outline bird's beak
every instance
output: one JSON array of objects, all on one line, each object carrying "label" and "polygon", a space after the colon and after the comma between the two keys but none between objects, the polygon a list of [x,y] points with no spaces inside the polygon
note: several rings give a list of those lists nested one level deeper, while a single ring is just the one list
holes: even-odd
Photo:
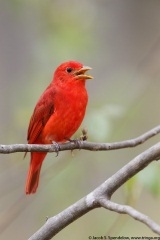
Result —
[{"label": "bird's beak", "polygon": [[81,80],[93,79],[93,77],[84,73],[88,72],[87,71],[92,69],[92,68],[87,66],[83,66],[82,68],[74,72],[75,78]]}]

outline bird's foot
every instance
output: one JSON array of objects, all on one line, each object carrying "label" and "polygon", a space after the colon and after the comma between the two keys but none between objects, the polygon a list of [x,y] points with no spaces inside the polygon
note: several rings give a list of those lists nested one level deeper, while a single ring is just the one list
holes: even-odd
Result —
[{"label": "bird's foot", "polygon": [[81,148],[81,139],[76,139],[64,138],[70,142],[75,144],[78,145],[79,149]]},{"label": "bird's foot", "polygon": [[87,140],[88,138],[87,134],[87,130],[88,129],[84,128],[82,130],[82,135],[80,136],[81,137],[76,139],[64,138],[70,142],[74,143],[74,144],[78,145],[79,149],[81,149],[82,142]]},{"label": "bird's foot", "polygon": [[52,144],[55,146],[56,158],[59,154],[60,147],[58,143],[54,141],[52,141]]}]

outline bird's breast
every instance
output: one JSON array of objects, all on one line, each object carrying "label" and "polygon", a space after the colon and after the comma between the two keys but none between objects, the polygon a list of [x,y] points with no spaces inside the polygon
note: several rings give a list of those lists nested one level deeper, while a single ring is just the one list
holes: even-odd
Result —
[{"label": "bird's breast", "polygon": [[52,141],[61,142],[65,142],[67,138],[71,138],[71,137],[77,130],[81,124],[82,121],[84,117],[88,100],[88,96],[85,88],[81,88],[81,89],[67,91],[62,91],[62,90],[56,93],[54,100],[54,112],[46,124],[42,132],[43,139],[45,139],[44,143],[49,143],[49,145]]}]

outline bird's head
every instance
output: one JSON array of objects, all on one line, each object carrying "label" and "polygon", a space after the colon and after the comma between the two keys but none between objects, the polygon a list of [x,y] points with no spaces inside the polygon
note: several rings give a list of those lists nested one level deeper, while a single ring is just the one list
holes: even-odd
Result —
[{"label": "bird's head", "polygon": [[80,82],[86,83],[84,82],[88,79],[93,79],[93,77],[85,73],[93,68],[86,66],[78,62],[74,61],[70,61],[62,64],[56,69],[54,76],[54,82],[59,83],[61,85],[68,83],[77,82],[77,83]]}]

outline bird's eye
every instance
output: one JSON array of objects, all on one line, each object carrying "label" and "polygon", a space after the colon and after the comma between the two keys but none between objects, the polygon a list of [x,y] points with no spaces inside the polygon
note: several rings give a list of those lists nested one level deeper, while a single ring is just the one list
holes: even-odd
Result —
[{"label": "bird's eye", "polygon": [[65,70],[69,73],[72,72],[73,69],[69,67]]}]

